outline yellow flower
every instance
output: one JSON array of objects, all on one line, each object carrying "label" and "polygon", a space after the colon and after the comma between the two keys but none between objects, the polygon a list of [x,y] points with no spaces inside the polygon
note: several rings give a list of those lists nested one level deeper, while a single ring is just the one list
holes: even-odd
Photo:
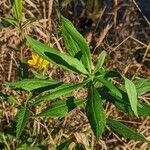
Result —
[{"label": "yellow flower", "polygon": [[31,66],[37,69],[39,69],[46,68],[49,63],[47,60],[45,60],[35,53],[32,53],[32,59],[28,60],[29,67],[30,66]]}]

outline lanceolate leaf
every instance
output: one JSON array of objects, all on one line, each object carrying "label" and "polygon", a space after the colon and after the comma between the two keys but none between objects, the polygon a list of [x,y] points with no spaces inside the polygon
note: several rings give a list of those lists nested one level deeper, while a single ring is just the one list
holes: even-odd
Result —
[{"label": "lanceolate leaf", "polygon": [[60,100],[51,105],[45,110],[36,116],[49,117],[63,117],[69,112],[78,106],[84,103],[86,101],[84,100],[76,100],[72,97],[70,98],[66,101],[64,100]]},{"label": "lanceolate leaf", "polygon": [[[62,18],[62,25],[64,30],[71,38],[73,42],[73,43],[77,43],[73,46],[78,45],[78,48],[79,46],[81,53],[82,51],[83,56],[82,58],[84,66],[90,71],[91,71],[92,63],[91,59],[91,55],[89,47],[82,35],[77,31],[71,22],[67,19],[63,17]],[[67,38],[67,37],[68,36],[64,37]]]},{"label": "lanceolate leaf", "polygon": [[88,80],[87,80],[83,82],[78,84],[72,85],[64,86],[64,88],[58,88],[56,91],[54,88],[54,91],[50,93],[44,95],[36,99],[35,100],[32,105],[37,105],[43,102],[46,102],[57,98],[61,96],[63,96],[72,92],[75,90],[76,90],[83,87],[84,86],[90,81]]},{"label": "lanceolate leaf", "polygon": [[105,60],[106,54],[105,50],[104,52],[103,50],[99,55],[96,66],[95,65],[94,73],[95,73],[101,69]]},{"label": "lanceolate leaf", "polygon": [[3,100],[9,103],[10,104],[17,105],[21,104],[12,96],[10,96],[1,92],[0,93],[0,101],[2,99]]},{"label": "lanceolate leaf", "polygon": [[[106,93],[102,91],[100,91],[100,95],[102,96],[102,99],[110,101],[112,103],[119,109],[125,113],[126,113],[130,115],[134,115],[133,111],[132,111],[130,103],[128,97],[126,93],[122,94],[123,95],[122,98],[120,98],[112,93],[110,92],[109,94],[108,92]],[[139,102],[138,105],[138,115],[141,116],[150,116],[150,105],[143,103],[144,102]]]},{"label": "lanceolate leaf", "polygon": [[130,103],[131,107],[135,115],[138,116],[137,108],[138,104],[138,101],[136,88],[133,82],[128,79],[124,77],[125,83],[125,87]]},{"label": "lanceolate leaf", "polygon": [[21,81],[14,82],[8,83],[8,82],[5,84],[15,88],[20,88],[25,90],[30,91],[41,88],[48,87],[59,83],[53,80],[47,79],[25,79]]},{"label": "lanceolate leaf", "polygon": [[18,21],[21,21],[22,17],[22,5],[23,1],[21,0],[14,0],[13,5],[13,12],[15,16]]},{"label": "lanceolate leaf", "polygon": [[86,109],[87,116],[92,129],[97,139],[97,140],[101,137],[103,132],[104,132],[106,121],[105,111],[104,110],[102,100],[97,90],[92,86],[89,89],[87,104]]},{"label": "lanceolate leaf", "polygon": [[109,81],[99,76],[97,79],[108,89],[117,96],[121,98],[122,96],[121,92]]},{"label": "lanceolate leaf", "polygon": [[79,60],[68,55],[63,53],[60,53],[57,49],[48,47],[48,46],[34,39],[29,36],[26,36],[27,41],[28,41],[32,48],[38,55],[42,57],[46,60],[54,63],[61,67],[71,71],[84,74],[88,74],[87,70],[85,68],[81,62]]},{"label": "lanceolate leaf", "polygon": [[67,49],[69,54],[74,57],[78,57],[77,56],[81,50],[80,49],[80,48],[76,42],[75,40],[74,42],[74,40],[65,28],[63,21],[62,23],[61,30],[63,39],[65,44],[66,49]]},{"label": "lanceolate leaf", "polygon": [[30,113],[28,109],[29,108],[24,107],[22,108],[21,109],[17,114],[16,123],[17,121],[16,130],[16,135],[17,141],[19,139],[25,127],[29,120]]},{"label": "lanceolate leaf", "polygon": [[150,92],[150,78],[146,78],[148,79],[138,79],[132,82],[135,84],[137,91],[138,96],[142,95],[148,92]]},{"label": "lanceolate leaf", "polygon": [[122,136],[128,139],[138,141],[147,142],[147,140],[140,134],[134,131],[130,128],[118,121],[114,120],[110,118],[107,118],[107,124],[113,131]]}]

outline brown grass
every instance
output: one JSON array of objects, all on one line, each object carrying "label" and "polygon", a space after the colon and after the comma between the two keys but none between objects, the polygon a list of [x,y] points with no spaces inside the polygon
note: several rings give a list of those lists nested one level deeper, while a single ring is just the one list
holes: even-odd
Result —
[{"label": "brown grass", "polygon": [[[88,38],[90,34],[90,38],[87,40],[91,43],[93,51],[93,58],[97,56],[101,48],[105,49],[108,54],[106,65],[107,69],[112,69],[116,68],[128,77],[132,79],[140,77],[150,77],[150,69],[148,65],[144,65],[146,61],[150,61],[149,51],[150,47],[149,41],[150,35],[147,31],[150,30],[149,22],[144,15],[142,19],[147,21],[148,27],[142,27],[136,12],[140,9],[134,0],[129,0],[128,3],[122,1],[119,5],[117,1],[115,1],[115,10],[104,9],[100,20],[94,20],[91,26],[88,26],[85,30],[80,28],[80,19],[73,15],[73,13],[69,6],[64,8],[64,13],[71,18],[74,18],[74,23],[79,30]],[[88,123],[87,119],[84,113],[84,110],[76,109],[67,115],[64,120],[60,119],[37,119],[32,121],[27,128],[28,135],[34,136],[31,146],[39,144],[48,145],[49,149],[53,149],[57,145],[69,138],[71,138],[85,146],[83,148],[88,150],[90,146],[96,150],[104,149],[102,150],[131,150],[136,149],[145,150],[149,147],[148,143],[145,143],[130,141],[120,137],[108,129],[102,139],[97,142],[96,141]],[[27,34],[30,34],[40,40],[59,49],[63,53],[65,50],[58,28],[60,11],[55,5],[53,0],[46,1],[34,0],[36,1],[24,0],[24,14],[30,16],[37,18],[24,29]],[[6,81],[14,81],[18,79],[17,69],[20,57],[20,51],[13,51],[12,48],[16,48],[22,40],[21,37],[16,29],[12,27],[10,27],[0,30],[0,87],[1,91],[14,96],[23,103],[26,93],[20,93],[18,97],[16,92],[1,85]],[[150,121],[149,117],[140,117],[142,118],[129,117],[116,109],[112,104],[107,103],[105,107],[108,115],[127,124],[142,134],[150,140]],[[3,101],[0,101],[0,128],[6,129],[13,125],[15,114],[15,107],[10,105]],[[81,78],[63,70],[54,65],[50,65],[48,69],[45,73],[47,75],[66,82],[79,82]],[[0,5],[0,12],[1,16],[9,16],[11,6],[9,0],[1,0]],[[16,150],[16,142],[14,138],[11,142],[7,139],[7,135],[3,134],[1,138],[7,150],[8,149]],[[20,49],[23,51],[23,55],[26,61],[32,56],[27,44]],[[121,8],[125,8],[125,11],[121,20],[117,20],[118,12]],[[146,103],[150,103],[150,95],[148,94],[139,98]],[[140,50],[139,56],[142,61],[137,62],[135,55]],[[86,91],[81,91],[80,95],[86,95]],[[72,143],[69,148],[73,150],[74,143]],[[36,111],[37,113],[43,108],[39,107]],[[142,35],[142,39],[138,37]],[[12,126],[12,130],[16,130]],[[75,20],[79,20],[76,23]]]}]

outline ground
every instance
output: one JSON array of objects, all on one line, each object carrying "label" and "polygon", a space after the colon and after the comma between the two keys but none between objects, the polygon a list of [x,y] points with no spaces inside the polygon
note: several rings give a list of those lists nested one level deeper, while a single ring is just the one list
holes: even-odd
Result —
[{"label": "ground", "polygon": [[[132,0],[128,0],[124,1],[109,3],[109,1],[104,4],[99,6],[95,6],[95,9],[85,9],[85,5],[82,0],[73,2],[62,1],[60,6],[55,1],[51,0],[44,1],[38,0],[31,1],[29,0],[23,0],[23,6],[24,17],[32,17],[32,18],[28,25],[23,29],[25,33],[29,34],[47,44],[52,45],[57,48],[62,52],[65,51],[59,28],[60,14],[71,20],[76,27],[83,35],[91,46],[91,50],[93,53],[93,62],[95,61],[99,52],[103,49],[107,52],[107,58],[104,66],[109,70],[115,69],[119,71],[129,78],[134,79],[142,77],[146,78],[150,76],[150,46],[149,42],[150,36],[150,23],[147,14],[144,14],[136,1]],[[83,109],[76,109],[70,113],[63,119],[40,119],[32,121],[27,127],[27,133],[24,134],[24,139],[28,139],[28,143],[32,145],[48,145],[49,149],[62,142],[71,137],[80,143],[84,145],[85,149],[88,149],[89,145],[92,145],[94,149],[115,150],[128,150],[139,149],[144,150],[149,148],[148,143],[144,143],[127,140],[118,136],[109,129],[105,133],[102,139],[97,142],[91,130]],[[27,66],[27,62],[31,57],[31,50],[26,42],[22,41],[22,37],[17,29],[12,26],[5,28],[0,27],[0,90],[5,93],[20,99],[22,103],[23,103],[27,93],[23,92],[18,94],[17,92],[2,84],[6,81],[15,81],[25,76],[32,77],[31,66]],[[2,100],[0,102],[0,130],[3,130],[2,136],[0,142],[0,149],[4,149],[5,145],[7,149],[16,149],[16,142],[12,135],[15,133],[15,123],[14,121],[16,108]],[[105,109],[108,115],[123,122],[150,139],[150,121],[149,117],[142,117],[138,118],[134,117],[130,117],[117,110],[112,104],[107,103]],[[46,75],[62,81],[75,83],[80,81],[81,78],[57,67],[57,66],[50,64],[45,72],[37,69],[36,71],[41,72]],[[1,0],[0,5],[0,19],[11,15],[11,5],[10,0]],[[150,102],[150,94],[145,95],[140,97],[141,100],[149,104]],[[23,65],[29,69],[27,74],[20,75],[19,73]],[[86,96],[86,90],[84,90],[79,92],[77,96]],[[31,138],[26,138],[29,134]],[[34,111],[40,111],[40,108]],[[20,63],[21,59],[24,63]],[[33,131],[29,131],[33,127]]]}]

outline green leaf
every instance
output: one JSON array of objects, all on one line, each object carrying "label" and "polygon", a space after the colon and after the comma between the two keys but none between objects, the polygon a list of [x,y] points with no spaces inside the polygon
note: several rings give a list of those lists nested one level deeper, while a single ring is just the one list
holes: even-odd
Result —
[{"label": "green leaf", "polygon": [[61,67],[70,71],[76,72],[77,73],[88,74],[87,70],[85,68],[81,62],[79,60],[68,55],[63,53],[60,53],[57,49],[51,48],[44,44],[43,44],[40,42],[34,39],[29,36],[26,36],[26,38],[29,43],[34,51],[40,56],[44,59],[46,59],[46,60],[54,63]]},{"label": "green leaf", "polygon": [[80,48],[76,42],[67,31],[65,28],[64,22],[62,22],[61,30],[63,39],[65,44],[66,49],[67,49],[69,54],[72,56],[77,58],[80,59],[81,55],[79,58],[78,55],[79,55],[81,50],[80,49]]},{"label": "green leaf", "polygon": [[45,110],[40,113],[41,114],[39,114],[35,116],[42,117],[63,117],[69,112],[78,106],[82,105],[85,101],[86,100],[76,100],[72,97],[70,98],[69,99],[65,101],[66,100],[60,100],[51,105]]},{"label": "green leaf", "polygon": [[134,80],[133,83],[135,84],[137,91],[138,96],[142,95],[148,92],[150,92],[150,78],[146,78],[148,79],[142,79]]},{"label": "green leaf", "polygon": [[138,101],[136,88],[133,82],[128,79],[124,77],[123,77],[125,81],[125,87],[130,103],[131,107],[135,115],[138,116],[137,108],[138,104]]},{"label": "green leaf", "polygon": [[95,135],[97,140],[102,136],[102,134],[104,131],[106,123],[106,119],[105,112],[103,106],[102,100],[97,90],[92,86],[89,89],[88,95],[88,99],[86,107],[86,111],[87,117],[91,126],[92,129]]},{"label": "green leaf", "polygon": [[7,19],[2,19],[2,21],[0,23],[0,30],[4,28],[6,28],[10,26],[11,24],[7,21],[5,20]]},{"label": "green leaf", "polygon": [[15,149],[18,150],[48,150],[48,148],[44,146],[28,146],[24,145],[26,146],[23,145],[22,147]]},{"label": "green leaf", "polygon": [[107,118],[107,124],[113,131],[122,136],[128,139],[138,141],[147,142],[147,140],[140,134],[134,131],[130,128],[118,121],[114,120],[110,118]]},{"label": "green leaf", "polygon": [[[68,38],[67,40],[68,43],[69,41],[71,38],[71,45],[69,42],[68,45],[68,46],[70,50],[72,45],[74,47],[72,47],[73,49],[71,53],[73,52],[74,53],[78,53],[76,52],[81,51],[82,55],[83,55],[82,60],[82,61],[84,65],[88,70],[90,72],[91,72],[92,66],[91,55],[90,50],[88,44],[87,44],[85,39],[83,37],[76,29],[70,21],[64,17],[62,17],[62,25],[63,31],[65,31],[64,35],[65,34],[66,34],[65,38],[64,38],[66,42],[66,38]],[[76,47],[78,48],[79,46],[79,49],[76,49]]]},{"label": "green leaf", "polygon": [[68,83],[68,85],[60,86],[60,89],[59,87],[55,89],[50,93],[44,95],[38,98],[36,98],[32,104],[33,105],[37,105],[43,102],[46,102],[57,98],[61,96],[63,96],[72,92],[75,90],[76,90],[83,87],[84,86],[90,81],[88,80],[87,80],[83,82],[78,84],[73,85],[69,85]]},{"label": "green leaf", "polygon": [[31,69],[31,71],[35,77],[35,78],[42,79],[47,79],[49,78],[37,72],[36,71]]},{"label": "green leaf", "polygon": [[19,105],[20,103],[12,96],[10,96],[1,92],[0,93],[0,99],[2,99],[10,104]]},{"label": "green leaf", "polygon": [[23,79],[25,80],[14,82],[9,82],[11,83],[6,82],[5,84],[10,86],[14,88],[24,89],[25,90],[30,91],[41,88],[48,87],[52,86],[56,84],[56,85],[59,83],[53,80],[47,79]]},{"label": "green leaf", "polygon": [[[134,115],[133,111],[132,111],[128,96],[127,94],[122,91],[122,98],[120,98],[112,93],[110,92],[108,93],[107,91],[106,93],[103,91],[99,91],[99,92],[102,97],[102,99],[107,100],[114,104],[118,109],[130,115]],[[138,115],[141,116],[150,116],[150,105],[146,104],[142,102],[139,102],[138,105]]]},{"label": "green leaf", "polygon": [[18,20],[16,20],[16,19],[12,17],[9,17],[5,19],[6,21],[7,22],[12,25],[15,26],[20,26],[18,24]]},{"label": "green leaf", "polygon": [[28,109],[29,108],[23,107],[22,107],[20,111],[17,113],[16,122],[17,122],[16,129],[16,137],[18,141],[25,127],[29,120],[30,113]]},{"label": "green leaf", "polygon": [[95,67],[94,72],[95,73],[101,69],[104,63],[106,55],[106,51],[103,51],[99,54],[97,63]]},{"label": "green leaf", "polygon": [[104,79],[103,77],[99,76],[97,79],[109,90],[117,96],[121,98],[122,98],[122,95],[120,91],[109,81]]},{"label": "green leaf", "polygon": [[16,19],[20,22],[22,18],[22,2],[23,4],[22,0],[14,0],[12,9],[13,11],[13,13]]},{"label": "green leaf", "polygon": [[69,149],[69,145],[74,141],[71,139],[70,139],[66,141],[57,146],[56,150],[68,150]]}]

